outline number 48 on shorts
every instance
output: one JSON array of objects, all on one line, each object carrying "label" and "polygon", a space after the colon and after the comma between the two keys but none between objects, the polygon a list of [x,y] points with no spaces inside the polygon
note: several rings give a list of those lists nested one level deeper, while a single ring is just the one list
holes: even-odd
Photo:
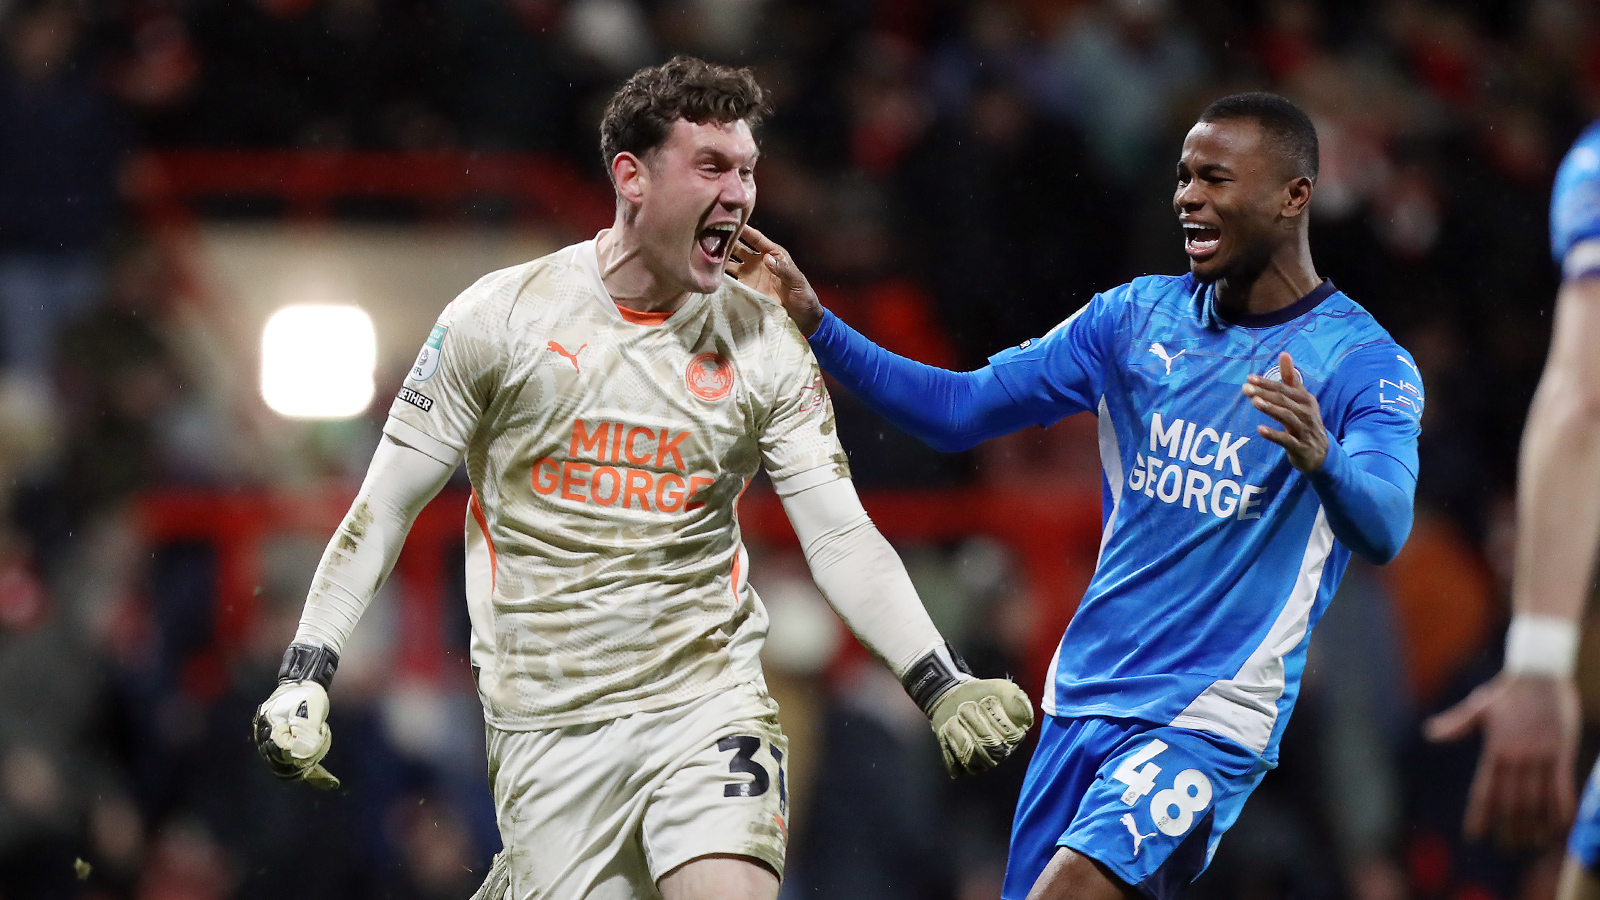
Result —
[{"label": "number 48 on shorts", "polygon": [[[1210,779],[1197,768],[1185,768],[1173,778],[1171,787],[1155,793],[1149,804],[1150,819],[1160,832],[1169,836],[1181,836],[1191,828],[1196,814],[1207,808],[1214,794]],[[1142,798],[1153,790],[1163,768],[1153,760],[1168,749],[1168,744],[1159,739],[1151,739],[1144,747],[1125,759],[1111,776],[1128,787],[1120,799],[1125,806],[1137,806]],[[1133,821],[1131,813],[1123,818]]]},{"label": "number 48 on shorts", "polygon": [[[1071,848],[1102,863],[1126,884],[1138,886],[1146,896],[1162,898],[1173,896],[1203,870],[1223,833],[1233,824],[1243,804],[1269,766],[1257,753],[1218,735],[1180,727],[1155,727],[1127,720],[1078,720],[1059,729],[1061,746],[1053,750],[1057,765],[1077,759],[1094,766],[1094,774],[1084,779],[1081,798],[1070,811],[1070,821],[1051,843]],[[1035,787],[1042,801],[1047,793],[1071,790],[1069,781]],[[1039,815],[1038,829],[1048,828],[1048,816]],[[1034,855],[1044,857],[1050,848],[1040,846]],[[1008,871],[1007,897],[1015,886]],[[1041,735],[1041,747],[1050,736]]]}]

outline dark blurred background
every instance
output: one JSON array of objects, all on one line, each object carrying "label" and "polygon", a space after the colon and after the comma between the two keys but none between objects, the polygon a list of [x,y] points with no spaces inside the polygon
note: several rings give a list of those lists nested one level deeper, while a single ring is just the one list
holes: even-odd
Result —
[{"label": "dark blurred background", "polygon": [[[1266,778],[1194,897],[1488,900],[1549,896],[1554,858],[1461,843],[1458,826],[1476,747],[1424,745],[1417,724],[1496,670],[1506,609],[1517,437],[1544,357],[1556,281],[1545,220],[1553,169],[1580,128],[1600,114],[1600,4],[1587,0],[1416,2],[1412,0],[818,0],[0,0],[0,500],[9,512],[0,525],[0,899],[467,898],[499,845],[485,784],[480,714],[466,674],[459,483],[424,513],[395,577],[357,632],[333,693],[337,795],[275,782],[254,757],[246,723],[270,688],[319,553],[358,483],[392,394],[439,308],[480,274],[588,237],[609,222],[611,203],[596,145],[599,109],[628,72],[680,52],[753,66],[778,107],[763,131],[756,224],[792,249],[832,308],[887,347],[935,364],[967,367],[1062,320],[1102,288],[1186,266],[1170,202],[1180,138],[1202,106],[1229,91],[1270,87],[1305,105],[1323,142],[1311,237],[1317,265],[1414,353],[1428,387],[1416,529],[1400,559],[1382,570],[1356,565],[1320,630],[1279,770]],[[886,673],[849,642],[816,593],[775,503],[757,489],[745,506],[756,582],[774,617],[766,668],[793,743],[795,811],[785,898],[995,899],[1022,762],[971,782],[945,783],[924,720]],[[1092,421],[1076,418],[950,457],[932,453],[836,392],[842,433],[870,511],[900,549],[938,623],[985,675],[1014,674],[1038,697],[1039,676],[1094,562],[1100,477]],[[339,409],[317,407],[347,375],[316,368],[343,353],[272,344],[262,329],[280,306],[358,306],[372,324],[324,338],[372,351]]]}]

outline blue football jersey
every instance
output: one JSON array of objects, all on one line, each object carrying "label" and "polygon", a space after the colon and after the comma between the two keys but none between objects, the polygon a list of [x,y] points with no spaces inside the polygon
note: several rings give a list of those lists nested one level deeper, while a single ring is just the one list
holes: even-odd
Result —
[{"label": "blue football jersey", "polygon": [[1552,192],[1550,222],[1552,249],[1556,262],[1563,267],[1564,276],[1570,278],[1600,273],[1600,121],[1590,125],[1580,136],[1569,151],[1558,170]]},{"label": "blue football jersey", "polygon": [[1096,572],[1051,664],[1043,706],[1050,715],[1131,718],[1222,734],[1275,762],[1278,741],[1297,695],[1310,633],[1338,584],[1350,556],[1332,534],[1316,492],[1279,447],[1257,434],[1257,425],[1279,426],[1240,392],[1249,374],[1278,377],[1278,353],[1286,350],[1318,403],[1330,435],[1349,453],[1387,453],[1414,474],[1424,390],[1413,360],[1364,309],[1327,283],[1279,313],[1225,320],[1215,307],[1212,287],[1186,276],[1147,276],[1097,296],[1046,336],[992,356],[991,366],[1009,393],[1042,426],[1081,411],[1097,412],[1104,479],[1104,529]]}]

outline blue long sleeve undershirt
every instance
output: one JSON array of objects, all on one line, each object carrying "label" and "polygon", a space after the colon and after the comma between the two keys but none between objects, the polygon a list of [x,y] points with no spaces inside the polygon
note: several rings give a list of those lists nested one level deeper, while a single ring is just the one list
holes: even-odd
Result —
[{"label": "blue long sleeve undershirt", "polygon": [[1038,423],[1015,403],[990,367],[971,372],[955,372],[920,363],[887,351],[860,334],[829,311],[808,340],[823,369],[878,413],[940,452],[960,452],[982,442]]},{"label": "blue long sleeve undershirt", "polygon": [[[887,351],[851,328],[829,311],[808,340],[823,369],[879,414],[941,452],[958,452],[985,441],[1038,423],[1013,399],[990,366],[971,372],[955,372],[923,364]],[[1391,561],[1404,543],[1412,525],[1415,475],[1391,456],[1374,450],[1351,455],[1332,439],[1323,465],[1307,477],[1320,498],[1332,533],[1353,552],[1379,565]]]},{"label": "blue long sleeve undershirt", "polygon": [[1404,544],[1413,523],[1413,501],[1416,478],[1403,464],[1382,452],[1370,451],[1349,455],[1337,441],[1331,440],[1322,466],[1307,476],[1322,502],[1329,525],[1335,536],[1353,552],[1376,564],[1386,564],[1396,556]]}]

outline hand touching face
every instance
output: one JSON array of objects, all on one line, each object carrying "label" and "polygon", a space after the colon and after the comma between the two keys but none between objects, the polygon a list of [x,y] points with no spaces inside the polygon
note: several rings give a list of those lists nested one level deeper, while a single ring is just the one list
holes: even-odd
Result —
[{"label": "hand touching face", "polygon": [[754,228],[746,225],[738,245],[730,257],[727,271],[745,285],[781,303],[802,334],[808,337],[819,327],[824,310],[816,294],[787,251]]}]

